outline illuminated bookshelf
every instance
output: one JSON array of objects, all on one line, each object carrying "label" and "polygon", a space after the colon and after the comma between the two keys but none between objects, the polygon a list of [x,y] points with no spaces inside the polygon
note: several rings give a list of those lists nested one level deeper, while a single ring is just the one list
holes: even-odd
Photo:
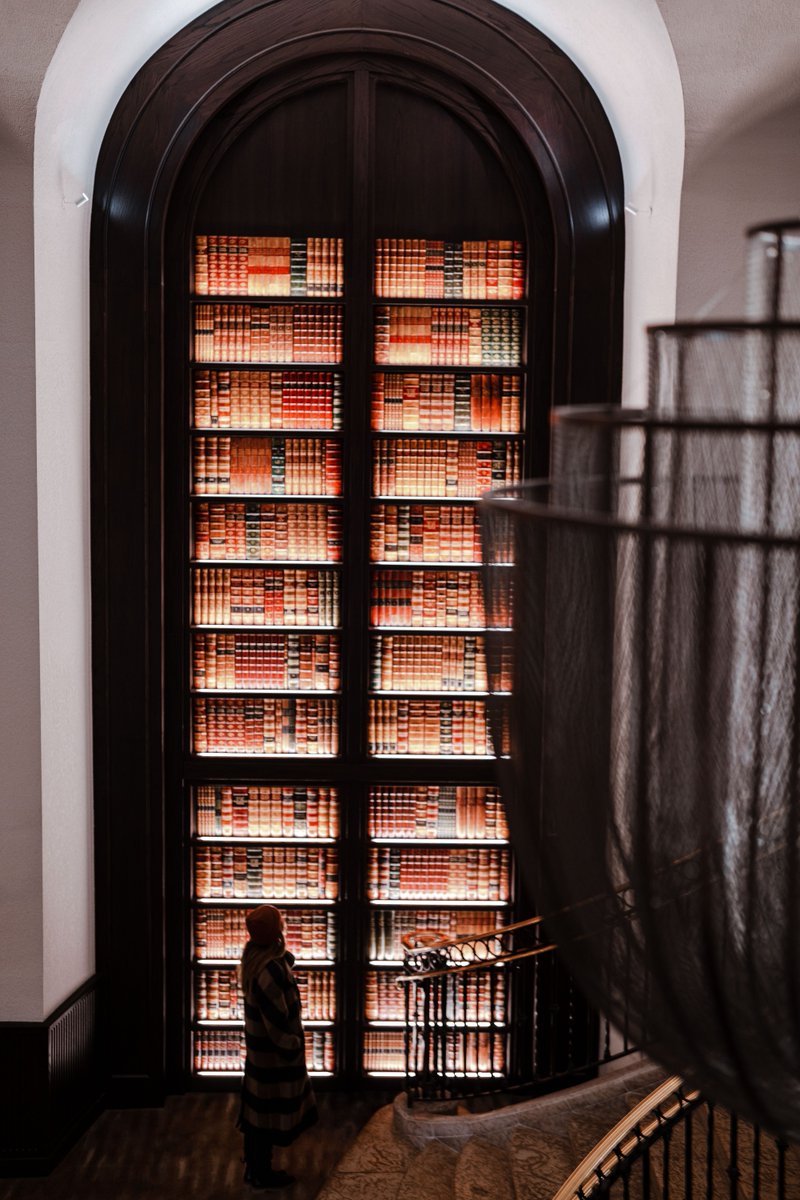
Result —
[{"label": "illuminated bookshelf", "polygon": [[[396,1079],[401,1030],[394,980],[404,949],[419,931],[450,937],[493,929],[517,914],[515,874],[504,813],[493,775],[477,499],[486,488],[519,481],[531,454],[528,297],[532,255],[523,218],[502,166],[447,108],[378,80],[373,98],[374,137],[361,149],[347,114],[362,83],[354,76],[268,111],[219,154],[196,203],[185,275],[185,422],[173,456],[183,527],[172,617],[182,627],[183,649],[173,675],[183,719],[179,788],[185,797],[183,1022],[188,1077],[207,1087],[240,1071],[242,1015],[235,974],[248,909],[267,901],[283,909],[306,1014],[310,1067],[319,1080]],[[485,997],[469,1000],[452,1068],[497,1074],[506,1064],[484,1061]],[[424,171],[389,154],[380,130],[410,120],[431,155]],[[356,177],[373,192],[374,212],[366,219]],[[455,181],[466,171],[476,182],[467,203]],[[269,159],[276,166],[266,187],[254,164]],[[511,660],[502,666],[498,693],[511,690]],[[496,626],[510,622],[512,571],[509,563],[508,603]],[[511,997],[504,991],[495,1021],[506,1021]]]}]

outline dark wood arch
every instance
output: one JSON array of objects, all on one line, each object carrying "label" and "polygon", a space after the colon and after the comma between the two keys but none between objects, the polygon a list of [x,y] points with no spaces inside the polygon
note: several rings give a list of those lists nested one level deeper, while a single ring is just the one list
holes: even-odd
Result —
[{"label": "dark wood arch", "polygon": [[491,135],[492,121],[512,132],[521,157],[520,170],[538,178],[552,253],[543,285],[553,298],[547,328],[537,333],[547,348],[546,368],[537,379],[542,406],[618,400],[622,349],[623,185],[617,146],[598,100],[574,64],[541,33],[489,0],[324,0],[226,0],[179,32],[144,65],[123,95],[109,125],[97,167],[92,233],[92,520],[94,705],[98,964],[108,981],[107,1050],[112,1096],[123,1102],[153,1103],[175,1084],[167,1068],[165,977],[165,774],[163,677],[170,648],[164,644],[164,443],[167,309],[165,231],[191,189],[185,169],[201,139],[228,108],[257,84],[258,104],[311,61],[335,64],[337,56],[370,55],[402,64],[402,72],[452,81],[462,96],[474,97],[474,118]]}]

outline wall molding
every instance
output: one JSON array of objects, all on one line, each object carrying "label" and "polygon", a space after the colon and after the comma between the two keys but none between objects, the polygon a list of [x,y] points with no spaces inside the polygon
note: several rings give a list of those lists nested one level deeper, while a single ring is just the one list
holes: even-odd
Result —
[{"label": "wall molding", "polygon": [[4,1085],[0,1099],[0,1177],[47,1175],[101,1111],[104,1095],[101,1048],[102,982],[95,974],[70,996],[43,1022],[0,1022],[0,1060],[3,1064]]}]

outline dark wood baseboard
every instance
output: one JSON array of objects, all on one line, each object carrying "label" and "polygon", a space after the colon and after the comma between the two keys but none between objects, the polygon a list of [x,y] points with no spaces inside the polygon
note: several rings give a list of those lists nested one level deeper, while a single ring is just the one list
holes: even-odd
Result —
[{"label": "dark wood baseboard", "polygon": [[47,1174],[93,1121],[103,1106],[104,1090],[100,1048],[100,979],[93,975],[43,1022],[0,1022],[0,1061],[3,1065],[3,1087],[0,1096],[0,1177]]}]

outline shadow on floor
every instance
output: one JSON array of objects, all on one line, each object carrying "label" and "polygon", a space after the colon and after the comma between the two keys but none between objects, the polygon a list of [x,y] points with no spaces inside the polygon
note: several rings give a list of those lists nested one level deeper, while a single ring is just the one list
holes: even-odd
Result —
[{"label": "shadow on floor", "polygon": [[0,1200],[230,1200],[239,1200],[258,1195],[289,1200],[313,1200],[332,1168],[373,1113],[392,1099],[393,1093],[368,1091],[318,1094],[320,1121],[291,1147],[276,1152],[275,1163],[298,1177],[292,1188],[260,1194],[242,1183],[241,1136],[235,1128],[239,1095],[195,1094],[169,1097],[162,1109],[111,1110],[104,1113],[47,1179],[0,1180]]}]

